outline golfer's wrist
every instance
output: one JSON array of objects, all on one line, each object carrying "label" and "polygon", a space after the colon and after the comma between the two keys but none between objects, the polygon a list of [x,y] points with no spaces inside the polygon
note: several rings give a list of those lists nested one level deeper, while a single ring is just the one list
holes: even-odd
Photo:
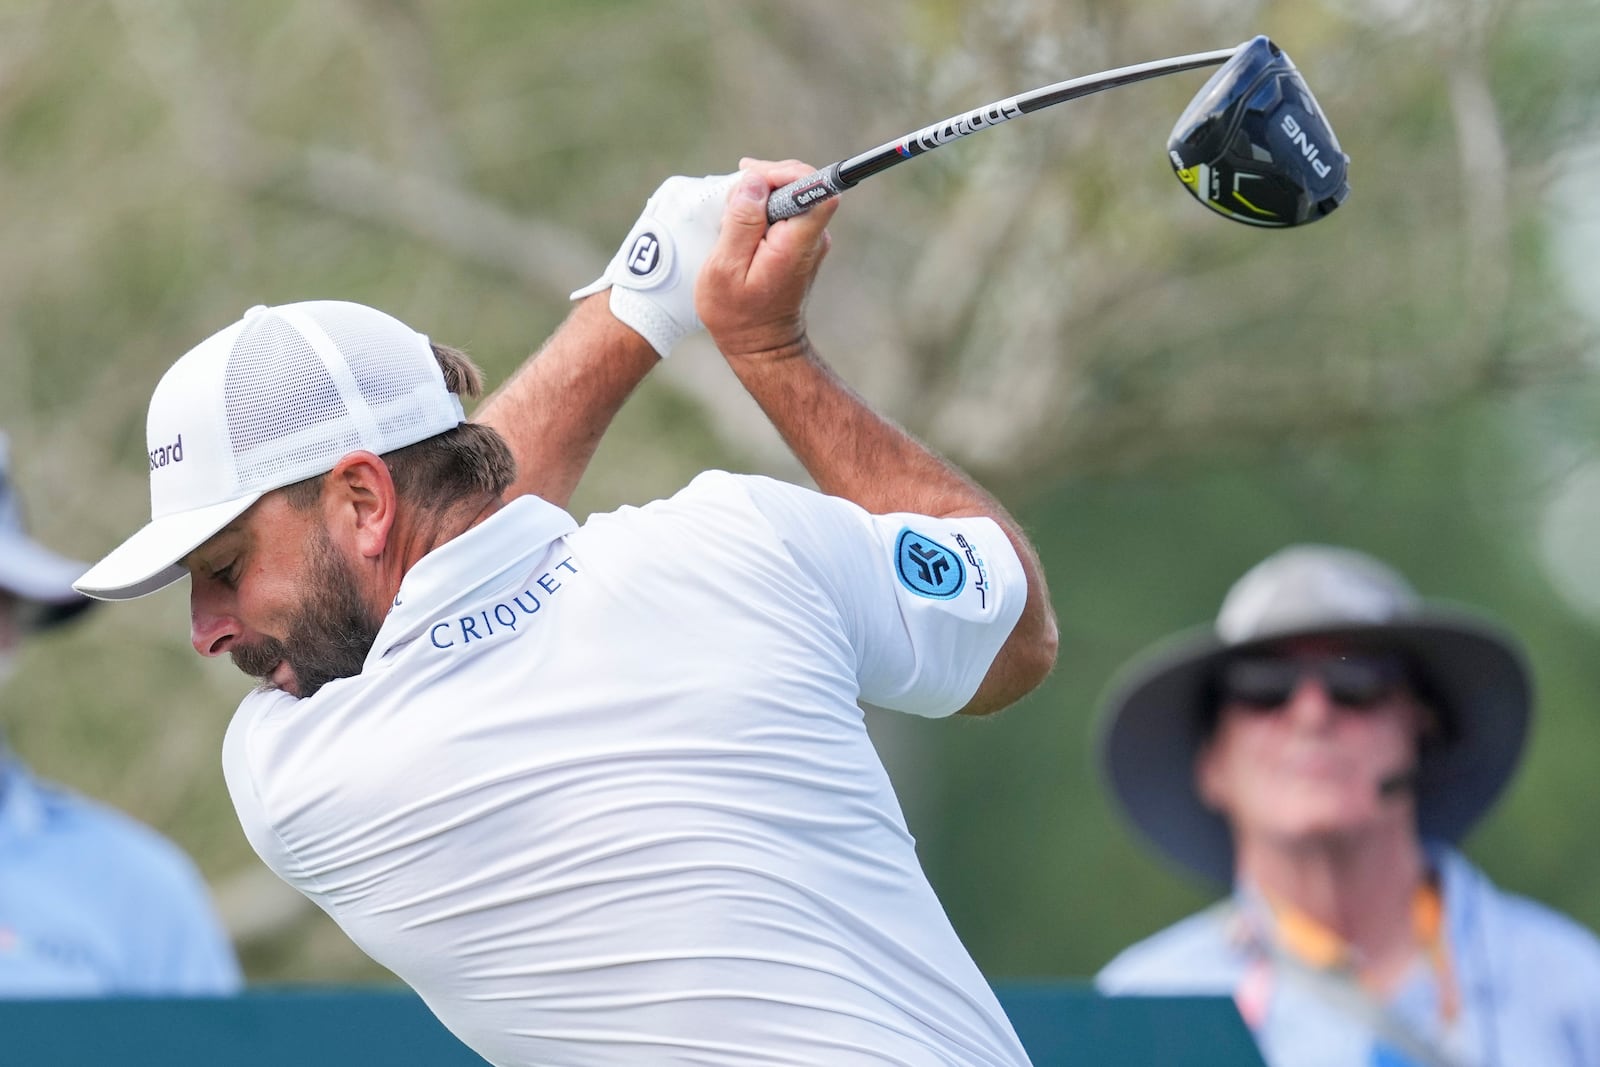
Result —
[{"label": "golfer's wrist", "polygon": [[613,355],[630,359],[648,357],[653,361],[659,360],[659,352],[647,337],[614,313],[609,289],[581,298],[577,301],[570,318],[581,325],[592,343]]}]

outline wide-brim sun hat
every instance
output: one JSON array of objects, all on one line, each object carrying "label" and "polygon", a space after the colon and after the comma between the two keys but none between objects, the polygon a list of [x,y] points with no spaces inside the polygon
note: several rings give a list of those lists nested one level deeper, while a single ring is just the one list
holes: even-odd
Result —
[{"label": "wide-brim sun hat", "polygon": [[159,590],[187,574],[179,562],[273,490],[326,473],[352,452],[367,451],[380,455],[448,431],[465,420],[460,398],[449,391],[429,338],[376,308],[343,301],[310,301],[271,307],[259,305],[185,354],[166,372],[152,395],[147,422],[152,520],[77,579],[75,589],[96,599],[128,600]]},{"label": "wide-brim sun hat", "polygon": [[87,569],[87,564],[59,555],[31,538],[27,533],[20,502],[9,478],[9,454],[5,436],[0,434],[0,590],[28,608],[20,617],[28,629],[43,629],[74,618],[93,603],[72,589],[72,582]]},{"label": "wide-brim sun hat", "polygon": [[1230,657],[1298,638],[1324,637],[1389,648],[1405,656],[1423,696],[1443,720],[1440,736],[1420,746],[1413,787],[1419,833],[1425,838],[1457,843],[1490,808],[1514,775],[1525,744],[1532,713],[1532,678],[1519,642],[1504,629],[1467,610],[1423,601],[1399,573],[1361,552],[1329,546],[1297,544],[1258,563],[1231,587],[1214,624],[1168,638],[1134,659],[1111,682],[1100,713],[1096,755],[1107,788],[1128,820],[1163,857],[1215,883],[1230,884],[1234,876],[1234,847],[1226,820],[1202,801],[1195,784],[1195,760],[1205,740],[1216,672]]}]

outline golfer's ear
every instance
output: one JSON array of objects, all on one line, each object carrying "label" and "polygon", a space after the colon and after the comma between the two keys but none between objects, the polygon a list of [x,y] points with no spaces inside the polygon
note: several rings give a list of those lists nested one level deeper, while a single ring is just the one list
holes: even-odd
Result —
[{"label": "golfer's ear", "polygon": [[382,553],[395,520],[397,499],[394,483],[387,466],[380,457],[370,452],[359,451],[345,456],[326,476],[323,498],[330,536],[337,542],[347,541],[363,556],[374,557]]}]

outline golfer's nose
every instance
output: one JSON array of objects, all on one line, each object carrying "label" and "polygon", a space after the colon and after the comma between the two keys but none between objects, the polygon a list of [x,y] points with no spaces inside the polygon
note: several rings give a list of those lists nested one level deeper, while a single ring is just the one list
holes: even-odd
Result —
[{"label": "golfer's nose", "polygon": [[238,638],[241,630],[238,620],[211,596],[207,595],[196,583],[191,592],[191,642],[196,651],[203,656],[212,657],[224,655]]}]

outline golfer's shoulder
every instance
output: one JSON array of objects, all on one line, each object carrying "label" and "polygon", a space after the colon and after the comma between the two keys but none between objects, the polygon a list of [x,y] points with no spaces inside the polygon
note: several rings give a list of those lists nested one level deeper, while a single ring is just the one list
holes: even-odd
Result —
[{"label": "golfer's shoulder", "polygon": [[1230,990],[1237,978],[1240,956],[1229,935],[1226,910],[1215,906],[1189,916],[1124,949],[1096,975],[1095,984],[1102,993],[1154,995],[1223,992]]},{"label": "golfer's shoulder", "polygon": [[779,501],[798,502],[797,506],[824,500],[821,494],[786,481],[763,475],[741,474],[713,468],[699,474],[671,499],[684,506],[725,507],[760,510],[769,502]]},{"label": "golfer's shoulder", "polygon": [[769,477],[707,469],[674,494],[640,506],[624,506],[609,512],[591,515],[577,536],[579,542],[604,538],[625,531],[629,537],[652,533],[667,535],[675,530],[694,529],[698,539],[741,532],[752,533],[783,525],[795,515],[826,504],[827,499],[817,492]]},{"label": "golfer's shoulder", "polygon": [[310,779],[351,756],[350,746],[358,740],[352,737],[350,715],[340,713],[335,690],[349,690],[358,679],[342,679],[325,687],[312,698],[298,699],[276,690],[256,690],[243,699],[224,734],[222,757],[224,777],[237,807],[263,804],[275,790],[286,785],[292,794],[297,783]]}]

